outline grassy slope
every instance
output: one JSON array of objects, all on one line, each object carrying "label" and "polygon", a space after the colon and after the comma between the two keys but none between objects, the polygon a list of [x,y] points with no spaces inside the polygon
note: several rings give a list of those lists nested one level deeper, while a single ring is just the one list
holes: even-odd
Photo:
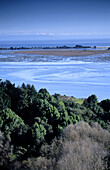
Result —
[{"label": "grassy slope", "polygon": [[76,99],[78,98],[71,97],[64,95],[65,96],[60,96],[58,97],[64,101],[70,101],[71,102],[72,101],[76,103],[81,104],[83,103],[84,99],[82,98]]}]

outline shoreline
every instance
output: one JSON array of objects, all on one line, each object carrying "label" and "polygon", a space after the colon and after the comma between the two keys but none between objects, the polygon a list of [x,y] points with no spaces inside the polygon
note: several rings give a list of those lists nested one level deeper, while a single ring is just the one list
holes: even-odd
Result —
[{"label": "shoreline", "polygon": [[25,50],[20,51],[22,50],[18,51],[13,51],[14,54],[32,54],[45,55],[60,56],[85,56],[94,55],[101,54],[105,54],[109,53],[110,55],[110,50],[100,50],[94,49],[96,50],[81,49],[76,50],[78,49],[42,49],[40,50],[30,50],[32,51],[28,50],[23,51]]}]

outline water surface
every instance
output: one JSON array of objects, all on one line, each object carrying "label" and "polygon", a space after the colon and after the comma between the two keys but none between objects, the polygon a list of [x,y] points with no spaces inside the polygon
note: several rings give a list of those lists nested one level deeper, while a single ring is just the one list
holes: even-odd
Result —
[{"label": "water surface", "polygon": [[73,96],[79,98],[83,98],[87,97],[92,94],[96,94],[99,100],[104,100],[102,99],[110,98],[110,62],[92,62],[76,61],[72,61],[68,62],[67,61],[63,62],[0,62],[0,77],[4,80],[8,79],[9,80],[17,85],[21,85],[23,82],[31,84],[33,84],[36,88],[38,90],[41,88],[47,88],[47,89],[51,94],[58,93],[64,95]]}]

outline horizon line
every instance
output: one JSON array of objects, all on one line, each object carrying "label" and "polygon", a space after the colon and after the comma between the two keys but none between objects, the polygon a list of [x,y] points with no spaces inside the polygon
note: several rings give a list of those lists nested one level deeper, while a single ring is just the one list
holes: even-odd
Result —
[{"label": "horizon line", "polygon": [[24,35],[25,37],[25,35],[32,36],[73,36],[71,35],[76,36],[82,36],[80,35],[84,36],[84,35],[86,36],[89,35],[87,36],[92,35],[96,35],[94,36],[99,35],[110,35],[110,33],[88,33],[90,32],[86,33],[67,33],[63,32],[61,33],[47,32],[29,32],[25,31],[27,32],[23,31],[24,32],[20,31],[22,32],[2,32],[1,31],[0,36],[17,36],[22,35],[20,36]]}]

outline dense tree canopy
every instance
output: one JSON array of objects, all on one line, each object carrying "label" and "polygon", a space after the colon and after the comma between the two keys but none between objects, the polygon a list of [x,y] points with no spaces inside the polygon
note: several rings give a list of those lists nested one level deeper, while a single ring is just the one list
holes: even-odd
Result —
[{"label": "dense tree canopy", "polygon": [[[110,101],[109,99],[98,102],[97,97],[94,95],[89,96],[88,98],[84,100],[82,104],[74,101],[74,98],[65,96],[60,96],[59,94],[51,95],[49,93],[46,89],[41,89],[37,92],[33,85],[32,86],[28,84],[26,85],[23,83],[21,87],[15,87],[15,84],[11,84],[11,82],[7,80],[3,83],[0,79],[0,129],[3,134],[9,141],[10,145],[11,152],[10,159],[27,159],[28,157],[39,156],[39,150],[43,143],[48,143],[49,145],[54,138],[59,136],[65,127],[71,124],[75,124],[82,120],[87,122],[90,124],[94,122],[98,122],[102,127],[109,130],[110,112]],[[0,139],[4,141],[4,136]]]}]

